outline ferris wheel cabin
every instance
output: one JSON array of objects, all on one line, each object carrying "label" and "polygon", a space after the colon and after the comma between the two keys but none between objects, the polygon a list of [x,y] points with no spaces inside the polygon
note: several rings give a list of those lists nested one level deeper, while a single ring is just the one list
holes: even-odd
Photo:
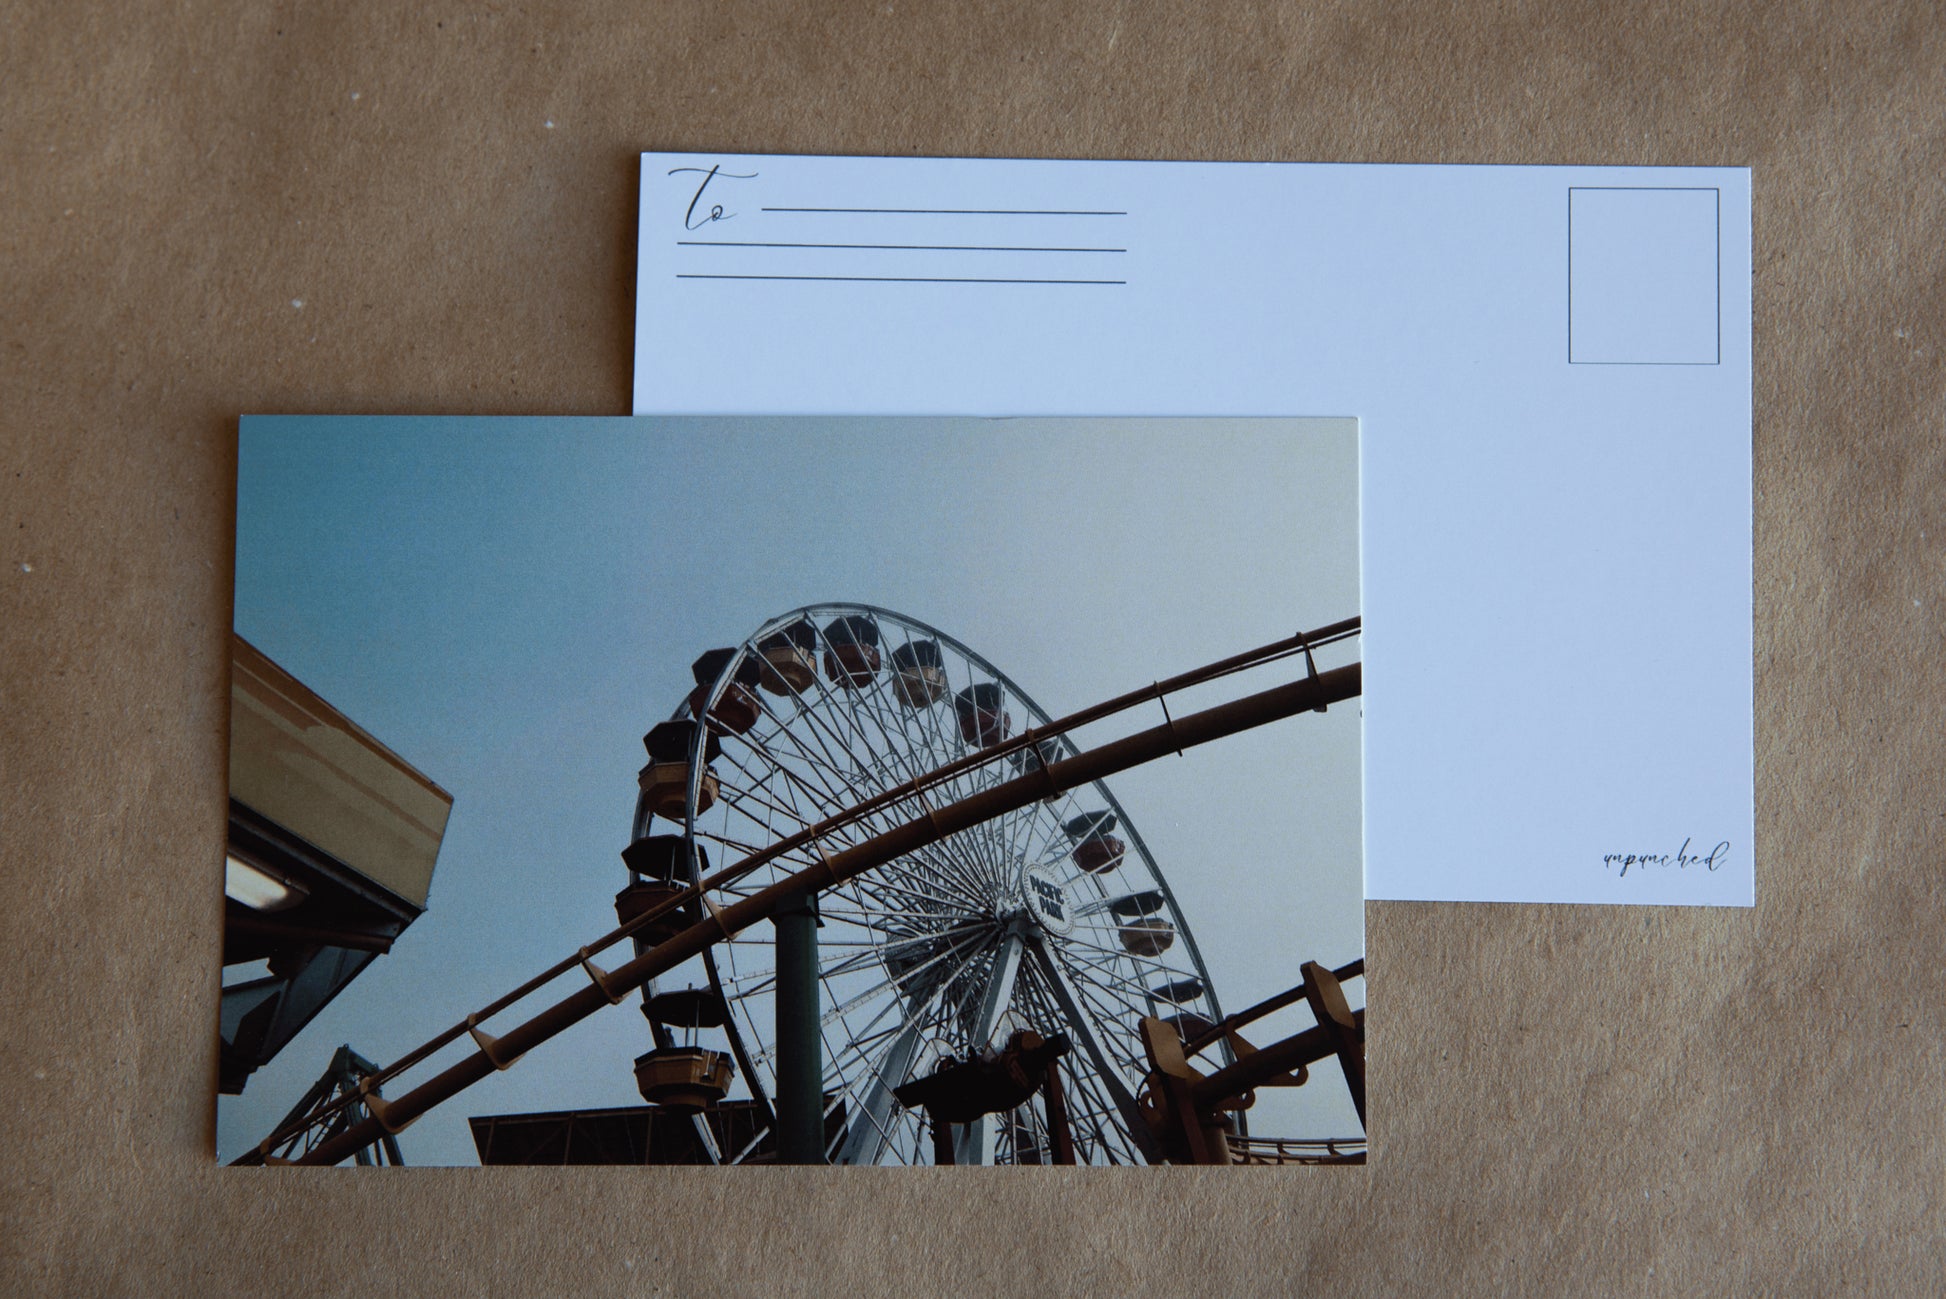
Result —
[{"label": "ferris wheel cabin", "polygon": [[[658,724],[643,737],[650,761],[638,774],[638,783],[652,813],[671,820],[684,820],[690,772],[690,756],[699,722],[691,719],[679,719]],[[698,815],[713,805],[719,791],[719,782],[708,766],[721,752],[717,735],[710,733],[706,739],[704,749],[705,766],[701,778],[696,810]]]},{"label": "ferris wheel cabin", "polygon": [[1144,957],[1158,957],[1173,945],[1175,937],[1174,925],[1158,915],[1131,920],[1121,925],[1118,934],[1122,946],[1132,955]]},{"label": "ferris wheel cabin", "polygon": [[955,695],[955,710],[961,737],[966,744],[975,748],[987,748],[1006,738],[1011,729],[1011,718],[1005,710],[1003,689],[997,682],[980,682],[966,688]]},{"label": "ferris wheel cabin", "polygon": [[868,684],[874,679],[881,666],[880,633],[876,619],[869,615],[857,614],[836,618],[825,628],[824,637],[828,648],[825,654],[825,673],[833,682],[849,689],[856,689]]},{"label": "ferris wheel cabin", "polygon": [[702,719],[707,705],[707,721],[714,727],[740,736],[752,728],[761,715],[761,706],[754,692],[763,673],[762,663],[747,657],[738,662],[733,679],[727,684],[714,704],[708,705],[709,690],[736,656],[735,649],[713,649],[700,656],[691,667],[696,686],[689,697],[688,705],[693,717]]},{"label": "ferris wheel cabin", "polygon": [[759,682],[762,688],[774,694],[785,696],[808,689],[816,680],[816,630],[808,620],[800,618],[778,632],[759,641],[756,648],[763,661]]},{"label": "ferris wheel cabin", "polygon": [[1102,874],[1120,865],[1126,850],[1126,843],[1112,832],[1117,828],[1117,820],[1111,812],[1099,811],[1076,817],[1066,822],[1064,828],[1069,837],[1077,843],[1070,857],[1078,868],[1091,874]]},{"label": "ferris wheel cabin", "polygon": [[681,1113],[699,1112],[713,1106],[727,1095],[734,1072],[730,1054],[690,1045],[656,1048],[634,1059],[634,1071],[638,1089],[648,1103]]},{"label": "ferris wheel cabin", "polygon": [[[673,900],[685,891],[688,877],[688,842],[679,835],[653,835],[632,842],[621,854],[630,875],[630,884],[614,897],[618,923],[626,925]],[[700,907],[693,903],[668,911],[632,934],[638,955],[674,935],[700,918]],[[703,875],[709,872],[707,850],[697,844],[698,866]]]},{"label": "ferris wheel cabin", "polygon": [[891,653],[891,662],[894,670],[893,687],[895,695],[905,707],[914,710],[932,705],[943,697],[947,689],[947,678],[939,644],[932,640],[917,640],[901,645]]}]

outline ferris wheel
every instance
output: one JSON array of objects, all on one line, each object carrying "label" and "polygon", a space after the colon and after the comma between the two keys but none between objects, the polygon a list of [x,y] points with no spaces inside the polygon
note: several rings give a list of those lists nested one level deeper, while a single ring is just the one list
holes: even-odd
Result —
[{"label": "ferris wheel", "polygon": [[[1067,1036],[1060,1123],[1079,1163],[1127,1164],[1154,1158],[1138,1097],[1148,1067],[1139,1023],[1159,1016],[1193,1039],[1224,1017],[1177,900],[1125,811],[1098,781],[997,816],[828,889],[817,898],[816,970],[826,1159],[843,1164],[930,1163],[937,1147],[893,1090],[944,1065],[990,1056],[1018,1033]],[[911,813],[875,797],[958,763],[924,798],[943,807],[1076,753],[1066,737],[1049,737],[982,763],[965,760],[1051,718],[1008,677],[965,644],[911,617],[861,604],[815,604],[769,619],[738,646],[708,651],[694,663],[695,688],[649,736],[618,909],[625,923],[707,876],[714,865],[742,860],[816,827],[836,823],[720,890],[726,906],[893,827]],[[774,1148],[779,1071],[779,939],[763,924],[729,936],[643,990],[656,1048],[637,1061],[637,1080],[648,1098],[699,1112],[735,1091],[743,1122],[698,1129],[713,1157],[728,1164],[763,1159]],[[1047,1097],[1032,1094],[1022,1104],[959,1130],[956,1163],[1048,1163],[1055,1140]],[[638,949],[718,904],[704,902],[636,935]],[[1219,1038],[1209,1054],[1227,1062],[1229,1047]]]}]

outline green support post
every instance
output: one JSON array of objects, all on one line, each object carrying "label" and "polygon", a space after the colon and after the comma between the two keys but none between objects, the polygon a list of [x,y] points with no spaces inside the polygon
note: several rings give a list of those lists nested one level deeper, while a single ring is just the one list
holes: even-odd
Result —
[{"label": "green support post", "polygon": [[825,1164],[818,962],[817,913],[815,895],[807,891],[792,896],[775,912],[776,966],[777,1117],[777,1161],[781,1164]]}]

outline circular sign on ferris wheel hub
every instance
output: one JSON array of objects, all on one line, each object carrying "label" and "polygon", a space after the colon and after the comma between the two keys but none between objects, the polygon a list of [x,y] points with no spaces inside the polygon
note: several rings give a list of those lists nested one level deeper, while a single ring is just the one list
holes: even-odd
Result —
[{"label": "circular sign on ferris wheel hub", "polygon": [[1057,936],[1065,936],[1073,929],[1074,919],[1071,898],[1056,873],[1046,867],[1030,866],[1021,871],[1020,883],[1022,898],[1026,910],[1042,928]]}]

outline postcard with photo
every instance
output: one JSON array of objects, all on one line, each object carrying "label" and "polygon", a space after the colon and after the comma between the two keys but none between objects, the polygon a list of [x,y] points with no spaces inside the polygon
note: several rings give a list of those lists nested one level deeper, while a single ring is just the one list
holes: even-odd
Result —
[{"label": "postcard with photo", "polygon": [[1365,1161],[1358,426],[1354,419],[520,418],[253,417],[240,426],[217,1154],[231,1164],[1339,1164]]}]

